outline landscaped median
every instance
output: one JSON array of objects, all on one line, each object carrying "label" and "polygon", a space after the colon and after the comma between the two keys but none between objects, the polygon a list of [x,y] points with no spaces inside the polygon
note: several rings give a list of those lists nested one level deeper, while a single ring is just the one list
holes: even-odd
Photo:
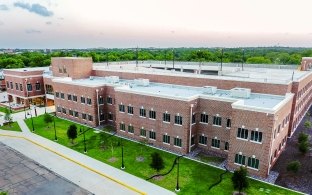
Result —
[{"label": "landscaped median", "polygon": [[[160,173],[165,173],[171,168],[176,157],[176,155],[149,147],[142,143],[138,143],[119,138],[113,135],[103,132],[98,132],[93,129],[76,124],[78,131],[78,136],[73,143],[67,137],[67,130],[70,125],[75,123],[55,117],[55,122],[56,134],[58,139],[58,143],[82,153],[84,152],[84,135],[79,131],[87,130],[85,135],[87,151],[87,155],[119,169],[122,163],[121,145],[124,149],[124,163],[125,167],[124,171],[141,178],[146,179],[157,173],[150,166],[152,153],[157,152],[163,157],[164,161],[165,167]],[[233,173],[226,173],[223,177],[222,182],[210,190],[207,189],[219,180],[219,175],[225,171],[201,163],[184,158],[180,158],[180,170],[179,185],[181,190],[178,194],[232,194],[233,190],[231,179]],[[298,194],[294,192],[258,181],[250,179],[250,187],[247,191],[248,194],[264,194],[266,189],[271,194]],[[53,122],[49,124],[45,124],[43,115],[33,119],[35,133],[50,140],[55,140],[55,135],[54,126]],[[172,191],[176,188],[177,168],[175,167],[168,175],[149,180],[156,184]],[[32,124],[31,119],[27,119],[26,123],[31,130]]]},{"label": "landscaped median", "polygon": [[0,126],[0,129],[12,131],[17,131],[21,132],[22,131],[18,123],[16,122],[11,122],[9,123],[8,123],[2,126]]}]

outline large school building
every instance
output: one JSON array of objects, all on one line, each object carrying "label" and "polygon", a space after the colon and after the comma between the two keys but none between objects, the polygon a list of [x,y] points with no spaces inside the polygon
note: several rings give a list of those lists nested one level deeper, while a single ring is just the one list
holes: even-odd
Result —
[{"label": "large school building", "polygon": [[127,62],[122,62],[111,64],[103,64],[93,63],[91,58],[62,57],[52,59],[51,66],[47,68],[29,68],[4,70],[5,79],[10,102],[24,105],[35,104],[55,105],[57,116],[95,127],[107,124],[111,124],[115,127],[117,134],[141,141],[179,153],[186,154],[197,149],[227,158],[227,164],[229,168],[234,169],[242,165],[247,167],[250,174],[265,177],[269,174],[270,170],[285,147],[287,138],[292,136],[302,118],[311,105],[312,75],[311,67],[312,58],[303,58],[301,65],[296,68],[290,66],[272,65],[267,67],[230,65],[224,66],[209,64],[205,66],[201,64],[171,64],[160,62],[150,62],[142,64]]}]

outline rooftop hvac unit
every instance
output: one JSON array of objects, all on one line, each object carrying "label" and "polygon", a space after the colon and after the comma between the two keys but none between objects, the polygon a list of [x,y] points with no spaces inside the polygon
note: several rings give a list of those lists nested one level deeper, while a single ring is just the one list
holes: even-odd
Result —
[{"label": "rooftop hvac unit", "polygon": [[231,91],[231,95],[232,97],[243,98],[249,98],[251,93],[251,89],[247,88],[234,88],[229,91]]},{"label": "rooftop hvac unit", "polygon": [[105,77],[105,80],[110,83],[118,83],[119,81],[119,77],[117,76],[108,76],[110,77]]},{"label": "rooftop hvac unit", "polygon": [[215,94],[217,90],[217,87],[213,86],[204,86],[203,89],[203,93],[206,94]]},{"label": "rooftop hvac unit", "polygon": [[95,78],[92,76],[90,76],[89,79],[92,80]]},{"label": "rooftop hvac unit", "polygon": [[135,79],[134,82],[136,85],[141,86],[149,86],[149,79],[145,79],[139,78],[140,79]]}]

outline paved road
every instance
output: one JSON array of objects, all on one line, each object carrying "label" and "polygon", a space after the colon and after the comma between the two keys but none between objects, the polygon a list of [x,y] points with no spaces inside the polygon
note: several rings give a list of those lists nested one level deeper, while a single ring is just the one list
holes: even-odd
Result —
[{"label": "paved road", "polygon": [[86,195],[93,194],[85,190],[42,166],[18,152],[0,142],[0,190],[6,191],[10,194],[40,195],[49,194],[69,194]]}]

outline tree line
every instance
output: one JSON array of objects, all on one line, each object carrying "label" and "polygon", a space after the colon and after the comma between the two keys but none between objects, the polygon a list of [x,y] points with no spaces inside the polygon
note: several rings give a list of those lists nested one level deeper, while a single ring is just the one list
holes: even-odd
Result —
[{"label": "tree line", "polygon": [[24,52],[16,54],[0,54],[0,68],[15,68],[32,67],[49,66],[51,62],[51,57],[92,57],[94,62],[130,61],[137,60],[141,61],[146,60],[173,61],[171,60],[180,61],[213,62],[224,62],[256,64],[292,64],[299,65],[302,57],[312,57],[312,48],[297,48],[275,47],[266,47],[264,48],[187,48],[162,49],[148,48],[113,49],[100,49],[78,50],[55,50],[51,53],[37,52]]}]

